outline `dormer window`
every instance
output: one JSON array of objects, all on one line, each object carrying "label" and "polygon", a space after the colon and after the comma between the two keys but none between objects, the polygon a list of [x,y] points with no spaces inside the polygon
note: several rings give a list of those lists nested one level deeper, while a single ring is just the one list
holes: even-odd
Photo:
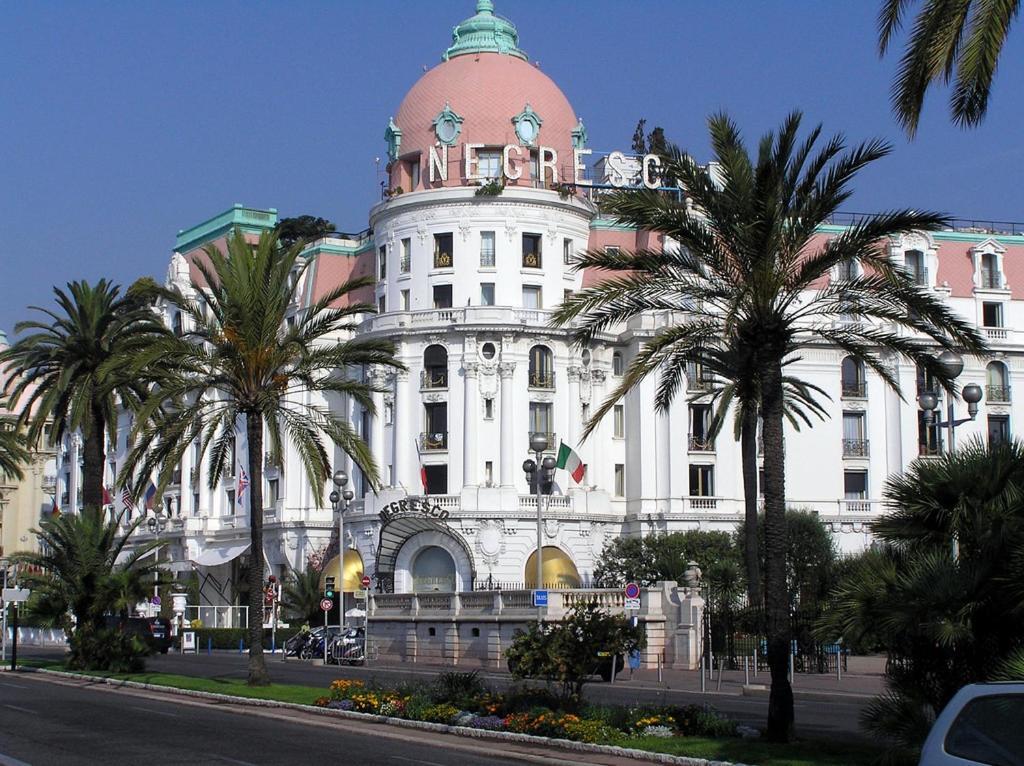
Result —
[{"label": "dormer window", "polygon": [[859,271],[859,267],[855,259],[844,259],[837,267],[837,280],[844,282],[855,280],[860,276]]},{"label": "dormer window", "polygon": [[985,290],[1004,290],[1008,288],[1003,271],[1003,257],[1005,253],[1005,248],[993,239],[990,239],[972,248],[970,252],[974,269],[974,280],[976,289]]},{"label": "dormer window", "polygon": [[927,270],[925,266],[925,260],[924,253],[918,250],[907,250],[904,255],[904,269],[910,279],[918,286],[928,286],[928,281]]},{"label": "dormer window", "polygon": [[502,155],[501,151],[493,149],[480,150],[476,153],[477,165],[477,177],[481,179],[492,180],[496,180],[501,178],[502,168]]}]

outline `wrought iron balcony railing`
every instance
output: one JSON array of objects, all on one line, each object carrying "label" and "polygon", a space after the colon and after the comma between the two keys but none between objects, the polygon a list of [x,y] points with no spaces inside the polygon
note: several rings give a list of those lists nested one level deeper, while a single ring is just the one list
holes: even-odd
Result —
[{"label": "wrought iron balcony railing", "polygon": [[844,380],[841,385],[841,394],[842,398],[866,398],[866,386],[865,381],[861,380],[852,381]]},{"label": "wrought iron balcony railing", "polygon": [[420,434],[419,441],[420,450],[426,452],[433,451],[443,451],[448,449],[448,432],[424,432]]},{"label": "wrought iron balcony railing", "polygon": [[865,439],[842,439],[843,457],[869,457],[869,440]]},{"label": "wrought iron balcony railing", "polygon": [[421,371],[421,389],[448,389],[448,370],[438,368],[428,369]]},{"label": "wrought iron balcony railing", "polygon": [[539,371],[531,370],[529,373],[529,388],[555,389],[555,379],[553,371]]},{"label": "wrought iron balcony railing", "polygon": [[985,391],[986,397],[986,401],[990,403],[1007,403],[1011,401],[1011,390],[1010,386],[992,385],[987,385]]},{"label": "wrought iron balcony railing", "polygon": [[715,452],[715,447],[714,439],[704,435],[689,434],[688,441],[688,449],[692,452]]}]

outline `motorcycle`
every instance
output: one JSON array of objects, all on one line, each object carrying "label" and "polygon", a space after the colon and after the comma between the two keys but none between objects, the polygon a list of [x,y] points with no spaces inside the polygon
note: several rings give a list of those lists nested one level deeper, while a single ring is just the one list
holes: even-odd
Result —
[{"label": "motorcycle", "polygon": [[330,653],[331,660],[337,664],[365,665],[365,632],[363,628],[350,628],[331,642]]}]

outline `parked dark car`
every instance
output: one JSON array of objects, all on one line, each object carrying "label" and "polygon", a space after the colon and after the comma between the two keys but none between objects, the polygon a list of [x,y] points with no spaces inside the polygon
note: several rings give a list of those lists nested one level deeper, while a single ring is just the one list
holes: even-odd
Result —
[{"label": "parked dark car", "polygon": [[173,644],[170,621],[163,618],[132,617],[126,618],[114,616],[107,616],[107,627],[118,629],[136,636],[153,651],[166,655]]}]

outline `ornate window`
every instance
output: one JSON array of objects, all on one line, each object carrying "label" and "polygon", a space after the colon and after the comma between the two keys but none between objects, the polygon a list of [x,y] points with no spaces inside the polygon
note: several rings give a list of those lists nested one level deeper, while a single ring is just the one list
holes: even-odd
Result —
[{"label": "ornate window", "polygon": [[974,270],[974,279],[976,288],[982,290],[1003,290],[1007,289],[1003,267],[1005,247],[993,239],[989,239],[970,249]]},{"label": "ornate window", "polygon": [[1002,403],[1011,401],[1008,371],[1005,364],[999,361],[993,361],[986,366],[986,385],[985,400],[990,403]]},{"label": "ornate window", "polygon": [[529,356],[529,387],[534,388],[550,389],[554,387],[553,354],[546,346],[537,345],[532,347]]},{"label": "ornate window", "polygon": [[542,118],[532,109],[528,102],[521,113],[512,118],[516,133],[522,145],[529,146],[535,146],[540,128],[543,122]]},{"label": "ornate window", "polygon": [[841,394],[843,398],[860,398],[866,395],[864,363],[850,356],[843,358],[841,366]]},{"label": "ornate window", "polygon": [[437,116],[433,122],[436,138],[443,144],[450,146],[454,146],[461,131],[461,125],[464,121],[463,118],[451,110],[450,105],[446,102],[444,109]]},{"label": "ornate window", "polygon": [[429,389],[443,389],[448,387],[448,357],[446,348],[438,344],[427,346],[424,352],[424,370],[422,376],[422,388]]},{"label": "ornate window", "polygon": [[400,150],[402,135],[402,131],[395,123],[393,118],[389,118],[389,122],[384,134],[384,137],[387,144],[387,151],[390,162],[398,158]]}]

